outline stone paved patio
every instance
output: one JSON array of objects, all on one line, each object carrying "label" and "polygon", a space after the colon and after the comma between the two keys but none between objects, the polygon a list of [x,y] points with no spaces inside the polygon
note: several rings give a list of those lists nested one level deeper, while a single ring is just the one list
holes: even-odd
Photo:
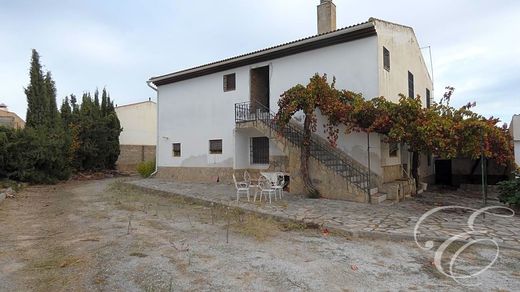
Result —
[{"label": "stone paved patio", "polygon": [[[236,200],[236,193],[233,185],[223,184],[184,183],[153,179],[147,179],[128,182],[139,187],[169,193],[207,202],[242,208],[246,210],[285,219],[302,221],[306,223],[316,224],[337,232],[341,232],[348,235],[372,238],[384,238],[396,240],[414,240],[413,234],[415,225],[423,214],[435,207],[451,205],[458,205],[478,209],[482,207],[480,196],[476,193],[458,191],[426,192],[416,198],[398,203],[386,202],[381,205],[371,205],[344,201],[320,199],[316,200],[285,194],[282,200],[274,201],[272,205],[256,202],[250,202],[243,196],[238,204]],[[444,241],[454,235],[469,231],[467,223],[469,217],[474,211],[458,209],[450,209],[430,215],[418,228],[421,245],[427,240]],[[500,246],[509,248],[520,249],[520,217],[503,218],[488,214],[484,218],[480,215],[475,222],[475,229],[481,233],[467,237],[474,239],[481,239],[485,238],[494,239]],[[495,199],[490,199],[488,206],[502,205]]]}]

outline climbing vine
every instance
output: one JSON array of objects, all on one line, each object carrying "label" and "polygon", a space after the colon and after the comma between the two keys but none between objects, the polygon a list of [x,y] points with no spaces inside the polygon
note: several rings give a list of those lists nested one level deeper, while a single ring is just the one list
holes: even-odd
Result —
[{"label": "climbing vine", "polygon": [[412,175],[418,183],[418,168],[419,154],[427,152],[443,158],[465,157],[477,159],[483,152],[486,158],[491,158],[504,165],[513,160],[512,141],[507,126],[498,127],[499,119],[493,117],[486,118],[472,111],[476,103],[469,103],[459,108],[451,107],[450,101],[454,91],[454,87],[449,87],[439,102],[433,102],[429,108],[423,107],[420,97],[407,97],[401,94],[397,103],[392,102],[380,96],[367,101],[360,93],[336,89],[336,79],[329,83],[326,75],[315,74],[306,86],[297,85],[283,93],[278,103],[279,109],[275,119],[279,127],[285,127],[294,115],[301,111],[304,115],[304,141],[302,149],[301,170],[307,193],[311,196],[319,196],[309,177],[308,160],[310,155],[309,142],[312,134],[317,128],[317,112],[326,118],[325,131],[331,145],[336,146],[339,135],[339,125],[345,126],[345,133],[358,132],[377,133],[385,135],[386,142],[404,143],[412,154]]}]

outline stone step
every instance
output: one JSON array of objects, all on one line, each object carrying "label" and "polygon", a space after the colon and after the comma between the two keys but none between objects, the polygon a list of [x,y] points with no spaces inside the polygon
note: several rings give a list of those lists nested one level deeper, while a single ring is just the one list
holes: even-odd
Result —
[{"label": "stone step", "polygon": [[386,200],[387,198],[386,194],[384,193],[376,193],[371,195],[371,204],[380,204]]}]

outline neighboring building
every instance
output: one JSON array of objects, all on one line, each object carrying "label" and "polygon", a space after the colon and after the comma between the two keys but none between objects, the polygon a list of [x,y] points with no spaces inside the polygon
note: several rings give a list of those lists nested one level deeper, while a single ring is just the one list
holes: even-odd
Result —
[{"label": "neighboring building", "polygon": [[129,171],[135,171],[138,163],[145,161],[155,161],[155,152],[157,137],[157,106],[155,102],[148,100],[148,101],[120,106],[117,106],[115,110],[123,130],[120,135],[119,139],[121,152],[117,164],[118,170]]},{"label": "neighboring building", "polygon": [[511,137],[512,135],[514,146],[514,151],[516,166],[520,168],[520,115],[514,115],[511,122],[510,127]]},{"label": "neighboring building", "polygon": [[20,129],[25,127],[25,123],[16,113],[8,111],[8,109],[6,105],[2,103],[0,105],[0,126],[4,126],[10,128]]},{"label": "neighboring building", "polygon": [[[283,92],[297,84],[307,84],[310,77],[318,73],[336,77],[336,87],[362,93],[367,98],[384,96],[393,101],[398,101],[398,94],[421,95],[425,106],[432,95],[433,85],[412,28],[372,18],[365,22],[335,31],[335,5],[330,1],[322,0],[318,8],[318,35],[194,68],[152,78],[148,81],[157,87],[158,105],[158,137],[157,154],[159,176],[188,181],[210,181],[218,178],[222,181],[230,181],[232,172],[239,174],[243,170],[283,170],[291,174],[290,192],[300,193],[303,187],[299,170],[299,143],[275,134],[267,128],[268,124],[255,122],[266,116],[262,106],[275,113],[278,109],[277,101]],[[403,173],[409,173],[410,157],[404,145],[388,145],[379,134],[370,134],[370,186],[368,180],[367,133],[353,133],[346,136],[341,130],[337,149],[333,149],[325,142],[323,126],[319,125],[313,141],[320,150],[312,151],[311,176],[315,185],[325,197],[365,202],[369,200],[369,194],[398,182],[390,192],[403,192]],[[433,164],[424,154],[421,158],[420,176],[429,183],[433,178]],[[295,134],[302,121],[300,114],[291,124]],[[323,124],[323,117],[318,116],[319,124]]]}]

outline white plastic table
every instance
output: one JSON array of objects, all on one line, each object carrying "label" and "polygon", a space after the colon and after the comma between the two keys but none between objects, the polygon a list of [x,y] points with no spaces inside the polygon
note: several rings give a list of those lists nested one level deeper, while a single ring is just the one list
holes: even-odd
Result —
[{"label": "white plastic table", "polygon": [[278,183],[278,176],[280,172],[260,172],[260,174],[268,180],[274,185]]}]

